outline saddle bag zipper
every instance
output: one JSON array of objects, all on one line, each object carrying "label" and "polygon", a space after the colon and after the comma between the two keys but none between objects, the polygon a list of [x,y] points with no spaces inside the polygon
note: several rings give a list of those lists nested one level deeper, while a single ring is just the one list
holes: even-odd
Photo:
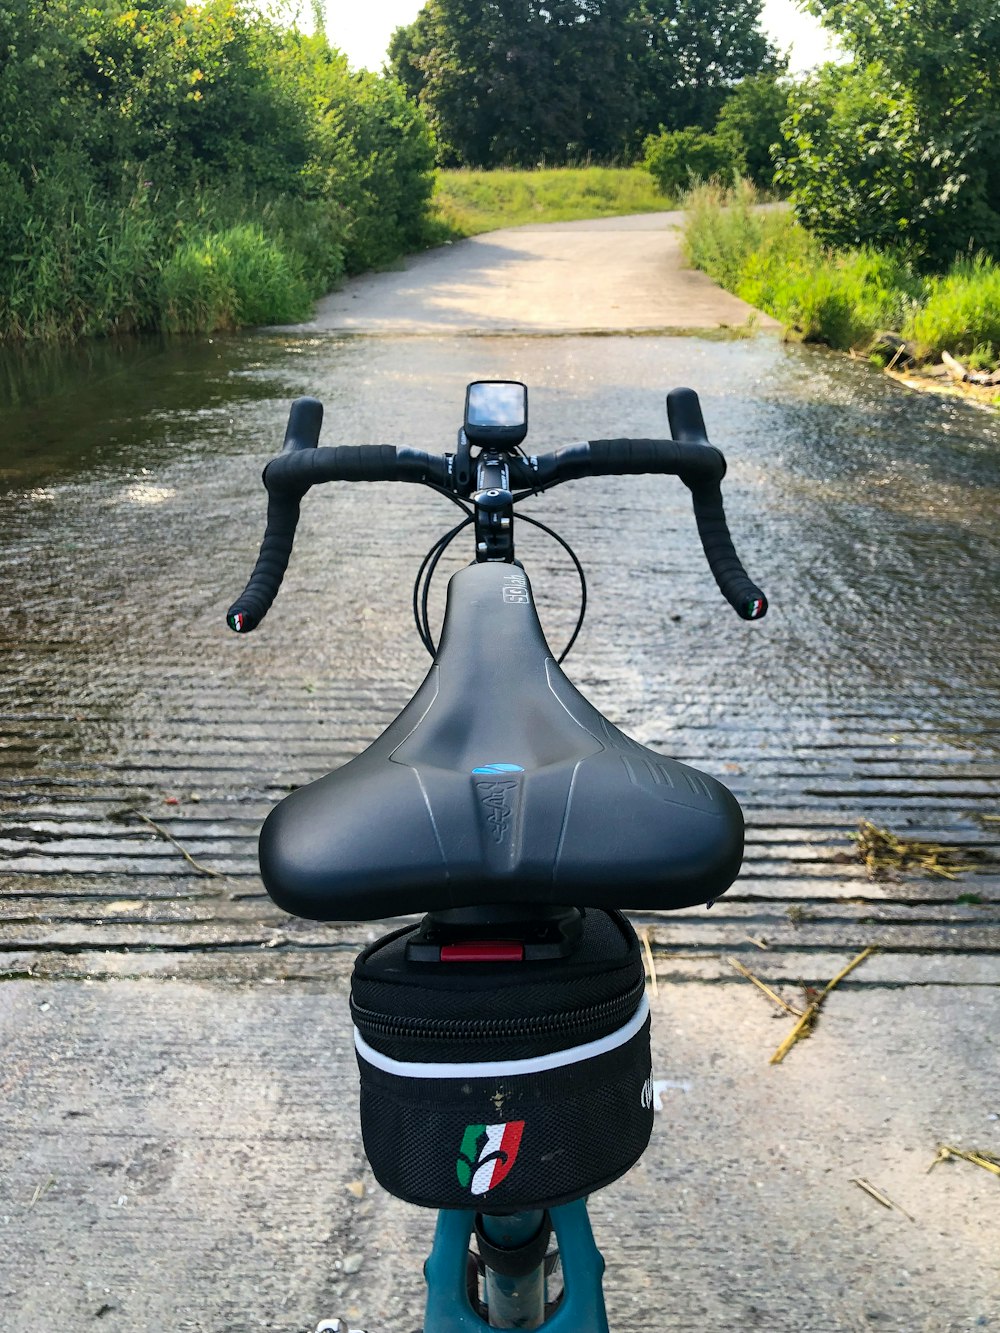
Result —
[{"label": "saddle bag zipper", "polygon": [[452,1038],[460,1039],[519,1038],[590,1029],[594,1026],[612,1022],[624,1024],[633,1016],[645,990],[645,979],[641,976],[630,989],[621,995],[588,1007],[572,1011],[521,1018],[478,1019],[386,1017],[351,1001],[352,1018],[362,1037],[381,1039],[403,1038],[436,1040]]}]

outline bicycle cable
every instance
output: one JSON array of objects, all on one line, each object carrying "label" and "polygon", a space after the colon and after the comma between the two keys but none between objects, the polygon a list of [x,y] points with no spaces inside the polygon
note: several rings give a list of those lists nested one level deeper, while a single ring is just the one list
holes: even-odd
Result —
[{"label": "bicycle cable", "polygon": [[[474,515],[468,513],[466,518],[436,540],[423,558],[414,581],[412,603],[413,614],[418,634],[424,647],[433,658],[436,654],[436,648],[430,632],[428,604],[430,581],[443,553],[460,532],[473,523]],[[423,588],[421,593],[421,583],[423,579]]]},{"label": "bicycle cable", "polygon": [[[433,659],[438,649],[431,633],[429,617],[429,595],[433,576],[444,553],[459,534],[474,521],[474,515],[457,497],[448,496],[456,501],[467,515],[463,521],[438,538],[425,555],[414,580],[412,606],[417,633],[423,645]],[[581,562],[568,542],[546,524],[526,514],[519,514],[520,518],[544,532],[560,544],[567,553],[575,566],[580,581],[581,593],[580,610],[574,630],[556,661],[561,665],[575,644],[585,619],[588,598],[586,576]],[[517,498],[524,498],[537,492],[528,492]]]},{"label": "bicycle cable", "polygon": [[580,609],[575,628],[556,662],[561,665],[573,647],[584,622],[587,606],[587,585],[585,572],[581,563],[569,543],[550,527],[538,520],[526,514],[519,514],[520,519],[540,529],[559,543],[571,558],[576,569],[581,584],[581,596]]}]

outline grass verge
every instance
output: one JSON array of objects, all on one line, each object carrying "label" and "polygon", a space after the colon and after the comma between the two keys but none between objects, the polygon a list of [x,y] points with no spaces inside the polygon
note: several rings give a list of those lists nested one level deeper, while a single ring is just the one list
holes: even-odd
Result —
[{"label": "grass verge", "polygon": [[697,187],[686,199],[685,243],[690,262],[733,293],[784,323],[788,335],[843,350],[880,355],[873,348],[883,330],[898,333],[915,361],[928,363],[947,351],[984,370],[996,364],[1000,341],[1000,265],[985,256],[957,261],[944,275],[922,275],[903,253],[884,253],[870,249],[836,250],[825,248],[784,209],[761,210],[754,189],[745,183],[729,190],[712,184]]},{"label": "grass verge", "polygon": [[472,170],[468,169],[439,171],[433,201],[440,222],[453,237],[471,236],[492,230],[535,222],[543,223],[587,219],[665,210],[676,207],[676,201],[660,193],[645,168],[610,168],[593,166],[580,168]]}]

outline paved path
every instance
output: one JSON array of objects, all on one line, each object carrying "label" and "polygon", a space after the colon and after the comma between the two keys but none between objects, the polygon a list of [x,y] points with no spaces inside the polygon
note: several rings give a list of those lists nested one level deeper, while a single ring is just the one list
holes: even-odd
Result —
[{"label": "paved path", "polygon": [[777,322],[718,287],[706,275],[687,267],[682,254],[680,211],[615,218],[526,226],[484,234],[410,258],[401,270],[357,277],[319,303],[314,320],[302,328],[391,334],[481,332],[555,333],[702,330],[746,327],[750,320],[760,328],[778,329]]}]

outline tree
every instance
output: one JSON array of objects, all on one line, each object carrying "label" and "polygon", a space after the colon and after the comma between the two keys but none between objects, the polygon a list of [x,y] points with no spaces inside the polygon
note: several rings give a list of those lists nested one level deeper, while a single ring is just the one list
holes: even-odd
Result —
[{"label": "tree", "polygon": [[[478,0],[429,0],[412,26],[396,31],[389,46],[392,67],[402,83],[417,95],[436,134],[442,162],[450,165],[513,162],[521,164],[538,159],[553,128],[540,113],[537,92],[546,79],[540,30],[545,22],[533,0],[499,0],[495,3],[482,3]],[[549,98],[558,116],[558,99]]]},{"label": "tree", "polygon": [[424,241],[433,175],[434,142],[420,112],[393,78],[354,73],[323,36],[283,29],[243,0],[0,0],[0,338],[155,327],[198,328],[239,319],[290,318],[307,284],[316,295],[349,269],[384,262]]},{"label": "tree", "polygon": [[41,0],[0,0],[0,162],[14,174],[27,175],[73,133],[74,117],[66,92],[66,68],[73,55],[73,46],[54,20],[50,7]]},{"label": "tree", "polygon": [[789,109],[789,84],[777,74],[769,72],[744,79],[726,100],[716,121],[715,134],[732,145],[732,157],[738,170],[762,189],[770,188],[774,181],[775,169],[774,153],[783,143],[781,128]]},{"label": "tree", "polygon": [[429,0],[412,25],[397,30],[389,44],[390,63],[396,76],[425,109],[438,138],[441,160],[446,165],[533,165],[542,160],[558,163],[591,155],[608,158],[625,151],[636,116],[636,101],[629,66],[628,0]]},{"label": "tree", "polygon": [[[843,41],[856,57],[852,72],[814,82],[808,104],[793,120],[786,172],[796,201],[817,195],[816,170],[824,171],[834,192],[837,178],[846,181],[854,194],[857,230],[881,241],[902,234],[931,260],[948,261],[956,252],[984,248],[1000,254],[1000,9],[995,0],[811,0],[810,7]],[[815,134],[830,115],[839,123],[837,134],[825,133],[823,150],[817,158]],[[882,111],[890,112],[887,126],[879,122]],[[865,170],[872,160],[881,168],[873,173]],[[893,158],[899,181],[893,181]]]},{"label": "tree", "polygon": [[936,223],[941,208],[936,171],[925,156],[919,118],[907,90],[890,83],[882,65],[864,67],[827,65],[793,92],[785,128],[786,144],[778,164],[777,181],[788,188],[798,219],[824,242],[836,246],[904,244],[933,248]]},{"label": "tree", "polygon": [[682,129],[693,125],[709,131],[727,97],[743,79],[768,71],[777,72],[782,68],[776,51],[760,27],[761,0],[721,0],[713,6],[702,0],[637,0],[632,17],[637,39],[635,57],[640,105],[640,122],[644,128]]},{"label": "tree", "polygon": [[476,165],[559,163],[592,156],[605,160],[635,155],[645,135],[659,127],[710,126],[730,90],[743,78],[775,63],[774,51],[758,28],[761,0],[722,0],[713,8],[704,0],[428,0],[413,24],[396,31],[389,46],[392,71],[426,111],[438,137],[442,163]]},{"label": "tree", "polygon": [[108,185],[126,163],[142,164],[158,185],[187,186],[218,174],[242,178],[266,189],[292,190],[310,151],[303,110],[294,92],[275,76],[275,63],[282,39],[280,29],[253,12],[245,0],[208,0],[201,6],[177,0],[139,0],[131,6],[119,0],[88,9],[65,0],[64,28],[77,40],[76,79],[81,96],[97,111],[80,130],[90,158]]}]

